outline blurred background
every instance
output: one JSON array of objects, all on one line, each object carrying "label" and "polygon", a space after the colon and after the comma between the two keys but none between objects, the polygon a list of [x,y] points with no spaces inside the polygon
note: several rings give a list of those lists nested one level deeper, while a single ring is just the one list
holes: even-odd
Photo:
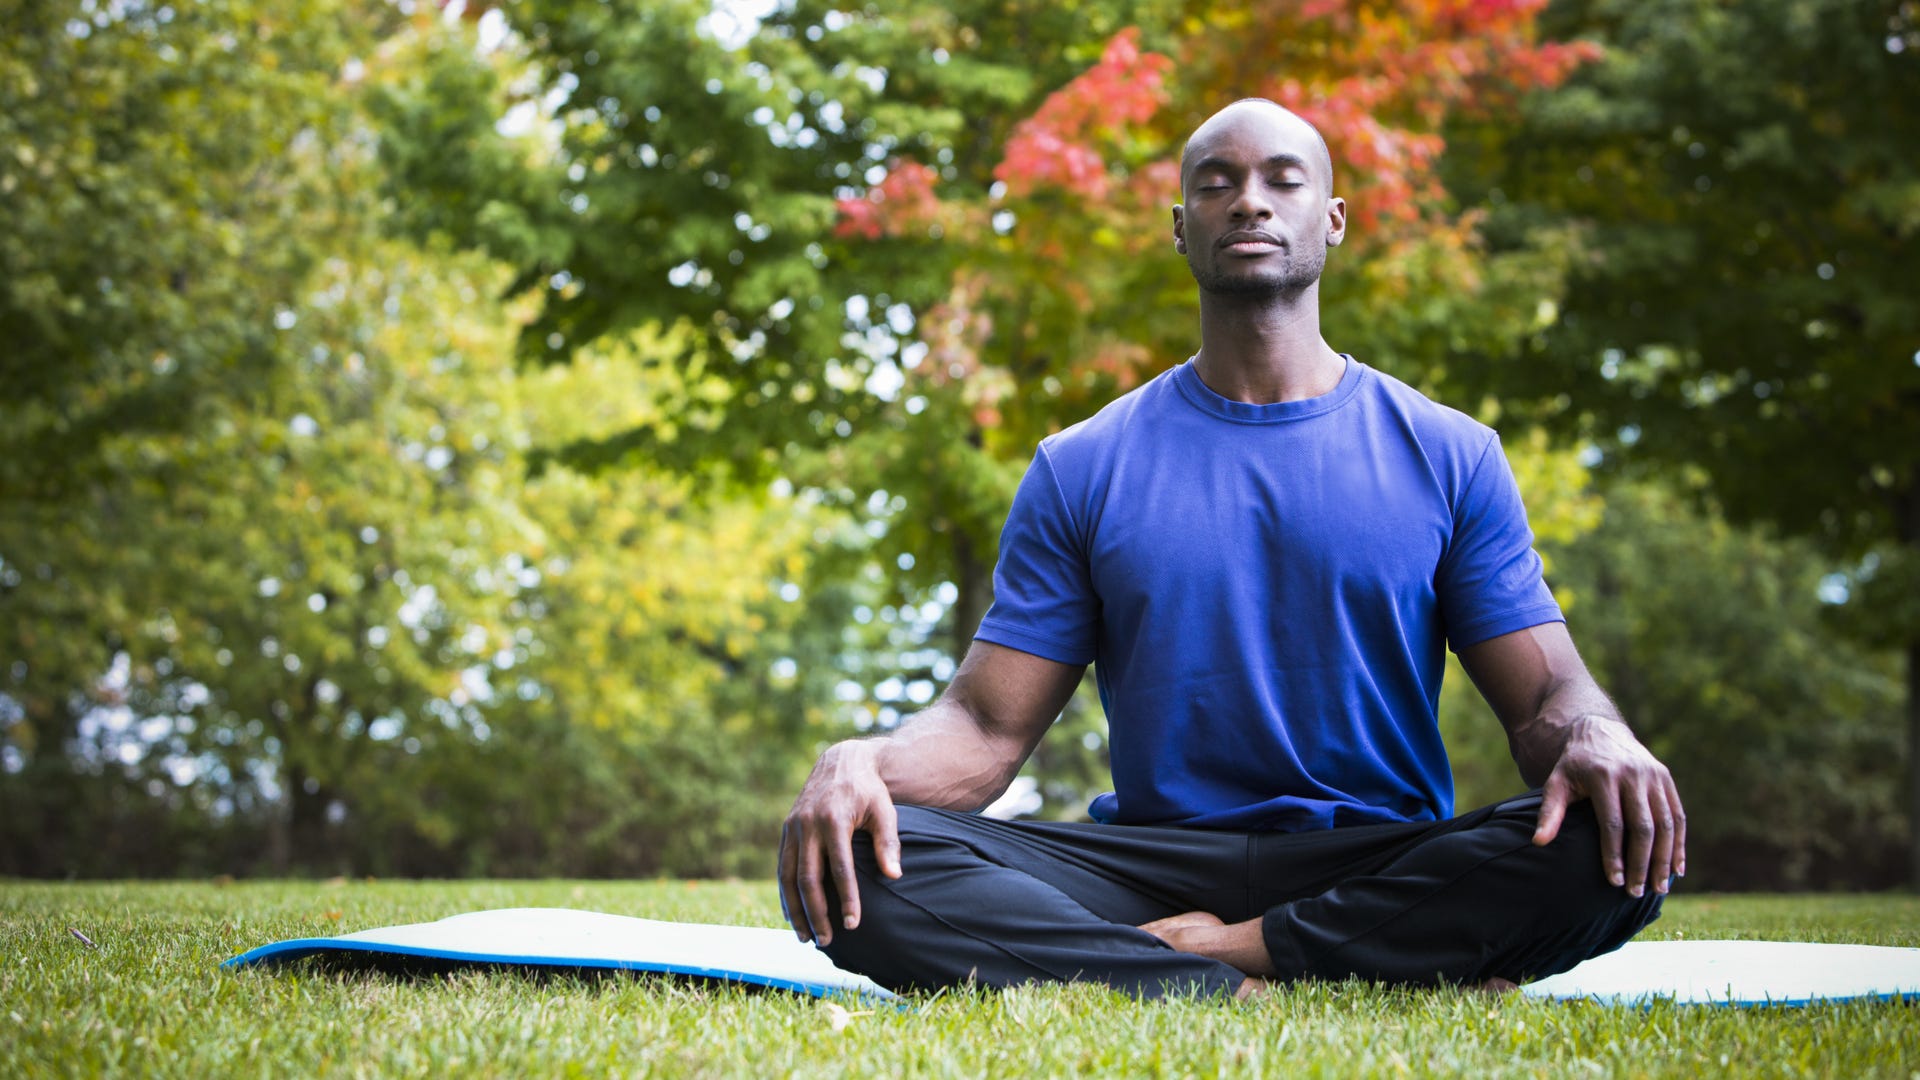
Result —
[{"label": "blurred background", "polygon": [[[0,0],[0,874],[25,876],[350,875],[771,875],[779,819],[820,747],[894,724],[939,693],[989,602],[999,523],[1035,442],[1183,359],[1198,345],[1192,281],[1169,241],[1180,140],[1233,98],[1268,95],[1321,125],[1354,220],[1323,285],[1328,340],[1502,431],[1558,595],[1591,667],[1681,784],[1690,814],[1690,888],[1857,889],[1912,882],[1920,676],[1920,3],[1879,0],[611,0],[441,4],[419,0]],[[1106,784],[1105,721],[1091,691],[1078,696],[995,813],[1074,819]],[[1463,810],[1521,788],[1498,725],[1456,668],[1441,703]]]}]

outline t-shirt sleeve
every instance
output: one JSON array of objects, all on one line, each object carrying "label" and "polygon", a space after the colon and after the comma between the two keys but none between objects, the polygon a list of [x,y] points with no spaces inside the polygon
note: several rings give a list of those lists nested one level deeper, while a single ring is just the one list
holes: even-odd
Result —
[{"label": "t-shirt sleeve", "polygon": [[1040,447],[1022,479],[1001,536],[999,556],[994,575],[994,599],[975,638],[1066,664],[1088,664],[1094,660],[1101,606],[1092,584],[1083,537],[1070,514],[1044,445]]},{"label": "t-shirt sleeve", "polygon": [[1497,437],[1490,438],[1455,507],[1454,531],[1436,578],[1436,587],[1449,643],[1455,651],[1506,633],[1549,622],[1564,621],[1563,614],[1544,581],[1542,561],[1532,546],[1533,538],[1514,476]]}]

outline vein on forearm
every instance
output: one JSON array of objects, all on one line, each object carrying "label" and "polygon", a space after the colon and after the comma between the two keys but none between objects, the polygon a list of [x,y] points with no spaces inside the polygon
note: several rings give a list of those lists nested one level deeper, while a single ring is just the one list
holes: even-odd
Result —
[{"label": "vein on forearm", "polygon": [[948,696],[913,717],[885,739],[878,756],[880,775],[898,802],[970,812],[985,806],[1005,790],[1031,749],[1021,739],[1001,732],[962,703]]},{"label": "vein on forearm", "polygon": [[1510,751],[1526,782],[1534,787],[1544,783],[1563,753],[1570,738],[1584,722],[1624,723],[1615,705],[1583,669],[1577,674],[1553,679],[1536,708],[1507,726]]}]

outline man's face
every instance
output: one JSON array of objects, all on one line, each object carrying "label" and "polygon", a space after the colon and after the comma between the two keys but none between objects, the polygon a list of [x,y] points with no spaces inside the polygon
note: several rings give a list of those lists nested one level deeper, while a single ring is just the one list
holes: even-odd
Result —
[{"label": "man's face", "polygon": [[1328,247],[1339,244],[1344,235],[1345,203],[1331,194],[1331,169],[1317,134],[1300,118],[1273,105],[1241,102],[1215,115],[1194,134],[1183,162],[1182,188],[1185,205],[1173,208],[1176,248],[1186,255],[1192,273],[1204,292],[1253,298],[1297,295],[1320,279]]}]

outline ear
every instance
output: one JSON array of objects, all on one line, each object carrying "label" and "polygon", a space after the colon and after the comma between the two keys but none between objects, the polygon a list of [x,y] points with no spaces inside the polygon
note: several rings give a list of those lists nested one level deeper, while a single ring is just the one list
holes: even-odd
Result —
[{"label": "ear", "polygon": [[1173,229],[1176,253],[1186,254],[1186,242],[1184,236],[1184,229],[1183,206],[1177,204],[1172,207]]},{"label": "ear", "polygon": [[1327,208],[1328,220],[1327,243],[1329,247],[1338,246],[1343,240],[1347,223],[1347,206],[1345,200],[1339,197],[1333,197],[1329,199]]}]

